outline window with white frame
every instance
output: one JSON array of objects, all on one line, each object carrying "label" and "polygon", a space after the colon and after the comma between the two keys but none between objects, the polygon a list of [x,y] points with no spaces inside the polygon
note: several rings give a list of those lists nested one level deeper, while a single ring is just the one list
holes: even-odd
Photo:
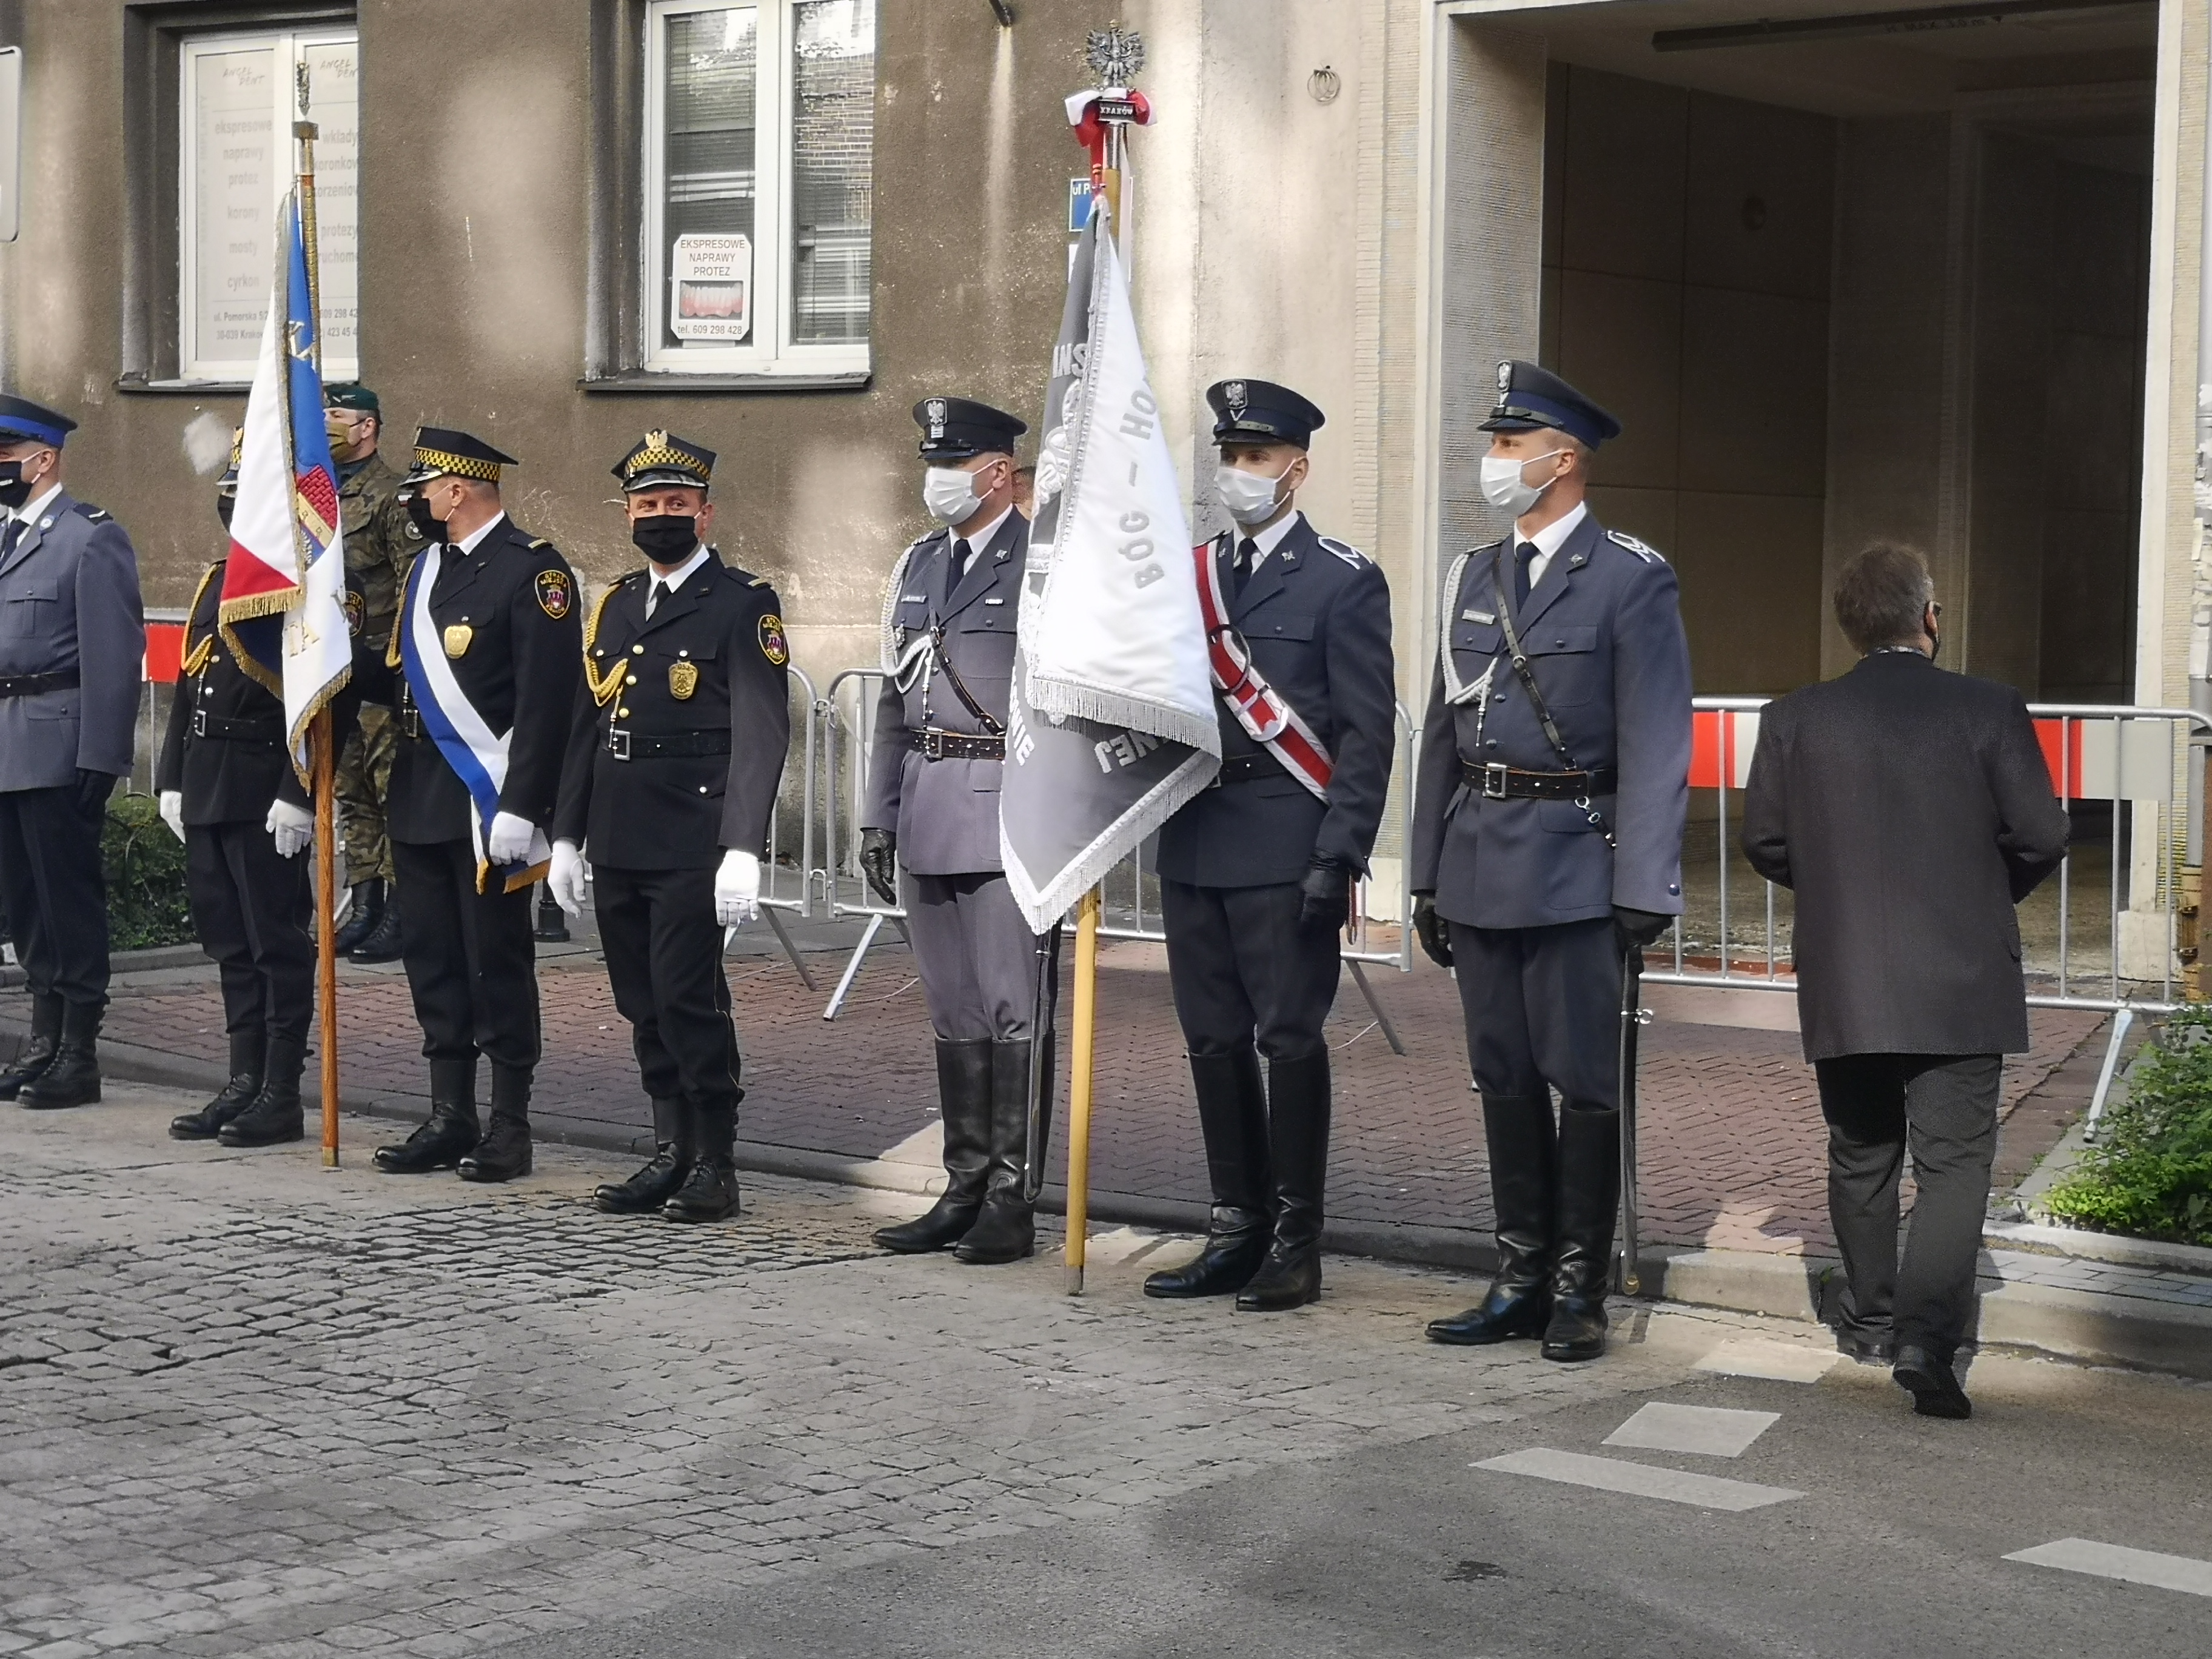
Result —
[{"label": "window with white frame", "polygon": [[644,365],[659,371],[811,374],[865,372],[869,367],[872,138],[874,120],[876,0],[755,0],[743,4],[702,4],[700,0],[652,0],[646,15]]},{"label": "window with white frame", "polygon": [[325,29],[194,37],[181,46],[179,330],[179,374],[184,380],[251,380],[264,326],[275,270],[277,206],[296,177],[297,71],[304,65],[309,79],[310,115],[320,129],[314,152],[324,373],[333,382],[357,374],[358,207],[357,38],[354,31]]}]

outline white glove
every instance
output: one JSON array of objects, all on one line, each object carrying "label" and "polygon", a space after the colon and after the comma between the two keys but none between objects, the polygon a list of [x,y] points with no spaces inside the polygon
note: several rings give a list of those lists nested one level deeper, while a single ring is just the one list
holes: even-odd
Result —
[{"label": "white glove", "polygon": [[277,854],[286,859],[296,857],[310,844],[313,836],[313,817],[310,811],[278,799],[272,803],[265,824],[266,831],[272,836]]},{"label": "white glove", "polygon": [[715,876],[714,892],[716,919],[719,924],[727,928],[754,918],[759,914],[760,864],[756,854],[738,849],[727,850]]},{"label": "white glove", "polygon": [[167,790],[160,792],[158,799],[159,814],[163,822],[181,843],[186,839],[182,816],[182,796],[180,791]]},{"label": "white glove", "polygon": [[526,858],[535,828],[528,819],[504,811],[499,811],[495,816],[486,842],[486,856],[489,863],[497,866],[516,863]]},{"label": "white glove", "polygon": [[547,884],[560,908],[571,916],[581,916],[586,897],[586,867],[580,848],[573,842],[562,839],[553,843]]}]

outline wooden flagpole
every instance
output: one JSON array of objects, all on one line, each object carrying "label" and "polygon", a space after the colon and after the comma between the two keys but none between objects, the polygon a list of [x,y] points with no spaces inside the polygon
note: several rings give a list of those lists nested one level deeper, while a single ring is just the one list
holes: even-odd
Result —
[{"label": "wooden flagpole", "polygon": [[[322,1163],[329,1170],[340,1166],[339,1096],[335,934],[336,872],[334,713],[327,703],[315,716],[309,731],[314,807],[315,898],[318,1022],[320,1029],[319,1075]],[[297,70],[299,119],[294,131],[301,144],[300,205],[311,311],[315,321],[312,348],[319,380],[322,360],[318,234],[314,185],[313,147],[319,128],[310,118],[310,75],[304,63]]]}]

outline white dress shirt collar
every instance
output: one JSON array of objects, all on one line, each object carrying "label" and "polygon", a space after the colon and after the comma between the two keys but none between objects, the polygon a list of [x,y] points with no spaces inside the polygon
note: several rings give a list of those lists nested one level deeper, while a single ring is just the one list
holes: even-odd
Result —
[{"label": "white dress shirt collar", "polygon": [[1250,568],[1255,572],[1271,553],[1278,548],[1304,517],[1301,511],[1294,509],[1258,532],[1248,532],[1238,527],[1236,533],[1238,544],[1247,539],[1252,541],[1256,550]]},{"label": "white dress shirt collar", "polygon": [[506,515],[503,511],[492,520],[465,537],[456,545],[455,550],[459,554],[465,556],[472,553],[493,531],[505,522]]},{"label": "white dress shirt collar", "polygon": [[[973,536],[963,536],[955,532],[950,532],[949,547],[956,547],[961,540],[968,542],[972,557],[981,554],[991,544],[1014,510],[1011,502],[1000,514]],[[959,574],[966,574],[964,568]]]},{"label": "white dress shirt collar", "polygon": [[1530,537],[1521,538],[1516,529],[1515,538],[1516,544],[1523,541],[1533,544],[1537,550],[1529,562],[1529,583],[1531,591],[1541,579],[1553,557],[1588,515],[1587,503],[1579,501],[1564,515]]},{"label": "white dress shirt collar", "polygon": [[692,554],[684,563],[665,575],[656,568],[648,566],[649,580],[672,592],[680,588],[708,559],[708,549],[702,544],[696,546]]},{"label": "white dress shirt collar", "polygon": [[36,497],[27,501],[21,508],[12,510],[11,516],[28,526],[36,523],[56,496],[62,492],[64,486],[60,481],[55,481]]}]

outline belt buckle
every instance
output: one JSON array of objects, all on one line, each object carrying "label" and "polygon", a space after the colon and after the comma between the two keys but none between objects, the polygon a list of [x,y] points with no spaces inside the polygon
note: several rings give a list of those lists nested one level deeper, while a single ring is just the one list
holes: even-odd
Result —
[{"label": "belt buckle", "polygon": [[936,729],[926,729],[922,733],[922,752],[926,760],[939,761],[944,759],[943,732]]},{"label": "belt buckle", "polygon": [[618,761],[628,762],[632,759],[631,742],[632,733],[628,728],[610,728],[607,747],[612,757]]},{"label": "belt buckle", "polygon": [[204,708],[196,708],[193,712],[191,725],[191,732],[194,736],[204,738],[207,734],[207,711]]},{"label": "belt buckle", "polygon": [[1482,791],[1484,799],[1502,799],[1508,798],[1508,775],[1510,769],[1503,762],[1485,763]]}]

